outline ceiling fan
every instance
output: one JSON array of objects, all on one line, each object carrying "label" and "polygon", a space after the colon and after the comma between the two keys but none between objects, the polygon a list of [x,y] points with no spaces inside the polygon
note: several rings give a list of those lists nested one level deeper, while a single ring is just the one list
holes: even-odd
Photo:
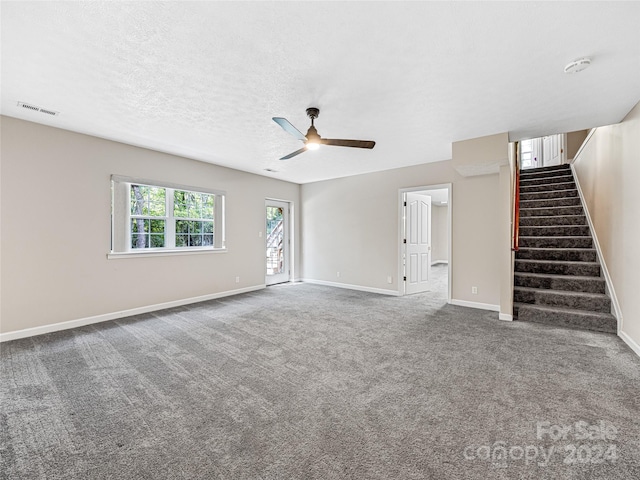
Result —
[{"label": "ceiling fan", "polygon": [[308,150],[315,150],[321,145],[339,146],[372,149],[375,145],[374,141],[349,140],[339,139],[328,139],[320,137],[314,125],[314,121],[319,115],[319,108],[307,108],[306,113],[311,119],[311,124],[305,136],[286,119],[281,117],[273,117],[273,120],[285,130],[285,131],[304,143],[304,147],[279,159],[282,160],[287,160]]}]

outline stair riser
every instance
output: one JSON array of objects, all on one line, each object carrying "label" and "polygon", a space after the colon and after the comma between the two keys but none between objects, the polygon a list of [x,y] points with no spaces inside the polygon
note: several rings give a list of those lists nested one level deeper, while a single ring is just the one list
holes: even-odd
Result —
[{"label": "stair riser", "polygon": [[548,216],[550,217],[539,216],[521,217],[519,223],[521,228],[528,226],[551,226],[574,225],[587,225],[586,218],[584,215],[569,215],[567,216]]},{"label": "stair riser", "polygon": [[521,236],[543,236],[547,237],[568,236],[590,236],[590,230],[588,226],[581,226],[521,226],[519,230]]},{"label": "stair riser", "polygon": [[589,297],[578,296],[567,294],[561,294],[544,290],[532,291],[514,290],[514,302],[551,306],[564,307],[579,310],[606,313],[610,313],[611,309],[611,302],[609,298],[597,296]]},{"label": "stair riser", "polygon": [[566,172],[571,172],[569,165],[562,165],[558,166],[542,167],[533,169],[521,170],[520,173],[521,178],[528,177],[543,176],[547,175],[553,176],[565,173]]},{"label": "stair riser", "polygon": [[515,262],[515,272],[521,272],[562,275],[592,276],[595,277],[600,277],[600,266],[591,264],[570,264],[562,263],[540,262],[532,262],[517,260]]},{"label": "stair riser", "polygon": [[516,252],[516,259],[544,260],[559,261],[572,261],[593,262],[597,262],[597,255],[595,250],[587,249],[530,249],[522,248]]},{"label": "stair riser", "polygon": [[568,328],[573,328],[610,333],[616,333],[617,329],[616,319],[612,317],[605,319],[575,314],[568,312],[541,312],[534,309],[536,307],[522,306],[517,309],[517,317],[519,321],[526,321],[545,324],[552,326]]},{"label": "stair riser", "polygon": [[583,237],[532,237],[520,236],[519,241],[519,246],[523,248],[531,247],[532,248],[593,248],[593,243],[592,238],[587,236]]},{"label": "stair riser", "polygon": [[555,190],[539,192],[520,193],[520,200],[536,200],[558,198],[566,198],[575,197],[579,196],[577,190],[573,189],[567,190]]},{"label": "stair riser", "polygon": [[550,176],[538,178],[539,177],[521,177],[520,182],[521,187],[523,186],[540,185],[571,182],[573,181],[573,177],[570,172],[569,174],[560,174],[557,176]]},{"label": "stair riser", "polygon": [[565,207],[548,208],[526,209],[520,209],[519,213],[520,217],[541,216],[554,216],[561,215],[559,216],[572,215],[583,215],[584,213],[582,206],[569,206]]},{"label": "stair riser", "polygon": [[570,182],[556,183],[551,184],[535,185],[522,185],[521,183],[520,189],[521,193],[538,192],[544,192],[554,190],[560,190],[575,189],[576,187],[574,181]]},{"label": "stair riser", "polygon": [[521,199],[520,204],[520,209],[527,208],[546,208],[568,206],[581,206],[581,201],[579,197],[569,197],[567,198],[544,199],[538,200],[525,200]]},{"label": "stair riser", "polygon": [[524,275],[519,275],[517,272],[514,276],[514,285],[523,287],[545,289],[570,291],[601,294],[605,294],[605,280],[599,277],[593,277],[589,279],[582,279],[569,276],[561,277],[535,277]]}]

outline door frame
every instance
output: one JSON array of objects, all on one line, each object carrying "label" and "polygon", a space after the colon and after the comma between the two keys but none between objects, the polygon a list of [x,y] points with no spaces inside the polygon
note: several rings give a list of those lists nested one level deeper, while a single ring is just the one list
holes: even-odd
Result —
[{"label": "door frame", "polygon": [[404,277],[403,252],[404,244],[403,244],[405,225],[404,210],[404,194],[410,192],[425,192],[431,190],[448,189],[448,246],[449,250],[448,273],[448,282],[447,303],[451,303],[452,293],[452,266],[453,262],[452,247],[452,196],[452,183],[446,183],[442,184],[438,184],[404,188],[398,189],[398,249],[397,253],[398,265],[397,271],[398,287],[398,296],[406,296]]},{"label": "door frame", "polygon": [[[276,285],[293,281],[295,277],[294,248],[295,244],[294,243],[294,202],[289,200],[266,197],[265,199],[263,213],[264,247],[264,251],[266,251],[267,235],[266,228],[266,207],[271,203],[276,202],[286,204],[288,212],[285,236],[287,240],[287,248],[285,252],[287,256],[289,275],[289,279],[284,282],[278,282],[271,285]],[[267,267],[265,257],[263,257],[263,262],[265,286],[270,286],[267,282]]]}]

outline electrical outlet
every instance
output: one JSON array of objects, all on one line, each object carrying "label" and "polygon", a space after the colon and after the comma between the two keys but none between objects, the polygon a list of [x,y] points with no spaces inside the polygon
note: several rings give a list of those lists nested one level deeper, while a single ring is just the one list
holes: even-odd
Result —
[{"label": "electrical outlet", "polygon": [[262,238],[263,232],[261,231],[259,231],[259,238]]},{"label": "electrical outlet", "polygon": [[472,294],[478,294],[478,288],[476,286],[472,286]]},{"label": "electrical outlet", "polygon": [[388,276],[387,278],[387,282],[388,284],[392,284],[392,276]]},{"label": "electrical outlet", "polygon": [[336,276],[337,274],[337,278],[340,278],[340,273],[338,270]]},{"label": "electrical outlet", "polygon": [[235,281],[237,283],[241,282],[240,281],[240,277],[238,276],[236,276]]}]

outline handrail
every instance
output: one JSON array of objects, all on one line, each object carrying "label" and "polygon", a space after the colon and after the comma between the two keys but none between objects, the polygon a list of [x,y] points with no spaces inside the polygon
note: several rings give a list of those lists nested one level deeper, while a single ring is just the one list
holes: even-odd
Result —
[{"label": "handrail", "polygon": [[515,185],[514,204],[513,208],[514,213],[513,218],[513,242],[512,251],[519,251],[519,227],[520,205],[520,173],[519,150],[519,142],[515,142]]}]

